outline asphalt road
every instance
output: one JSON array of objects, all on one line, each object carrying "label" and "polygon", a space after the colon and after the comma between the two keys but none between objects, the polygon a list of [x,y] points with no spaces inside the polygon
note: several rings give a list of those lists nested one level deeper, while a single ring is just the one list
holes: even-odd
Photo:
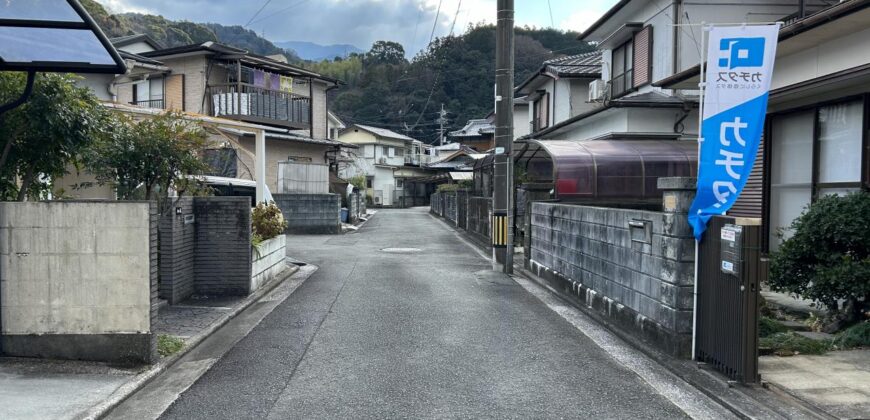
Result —
[{"label": "asphalt road", "polygon": [[[162,415],[166,419],[217,418],[585,418],[685,418],[686,414],[565,320],[509,278],[491,274],[488,262],[423,209],[382,210],[357,233],[340,236],[288,236],[288,254],[321,268],[209,370]],[[403,253],[384,252],[384,248],[418,248],[421,252]]]}]

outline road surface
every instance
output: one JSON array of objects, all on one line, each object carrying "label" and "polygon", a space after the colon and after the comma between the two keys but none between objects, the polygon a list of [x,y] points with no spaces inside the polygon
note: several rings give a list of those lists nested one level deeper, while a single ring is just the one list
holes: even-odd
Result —
[{"label": "road surface", "polygon": [[288,254],[321,268],[211,368],[162,415],[165,419],[218,418],[597,418],[684,418],[687,414],[510,278],[492,274],[490,264],[447,226],[421,209],[382,210],[356,233],[340,236],[288,236]]}]

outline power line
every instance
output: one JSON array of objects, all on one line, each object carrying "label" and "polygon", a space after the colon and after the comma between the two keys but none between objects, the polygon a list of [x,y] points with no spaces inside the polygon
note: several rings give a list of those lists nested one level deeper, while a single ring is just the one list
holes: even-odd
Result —
[{"label": "power line", "polygon": [[266,0],[262,6],[257,11],[249,20],[243,27],[248,27],[255,18],[270,4],[272,0]]},{"label": "power line", "polygon": [[[430,102],[435,90],[436,85],[437,86],[441,71],[441,67],[440,65],[429,94],[420,115],[415,123],[412,128],[414,128],[418,125]],[[456,13],[453,21],[449,35],[452,36],[459,13],[461,9],[462,1],[463,0],[459,0]],[[439,12],[441,3],[439,2]],[[434,34],[434,25],[433,27],[433,36]],[[431,44],[431,36],[430,38],[430,46]],[[437,16],[436,18],[436,24],[437,22]]]},{"label": "power line", "polygon": [[551,22],[551,27],[554,28],[556,28],[555,27],[552,10],[551,0],[548,0],[548,4],[549,14]]},{"label": "power line", "polygon": [[292,9],[309,1],[310,0],[302,0],[287,7],[273,12],[266,16],[260,18],[249,23],[249,24],[258,23],[268,19],[270,19],[276,16]]},{"label": "power line", "polygon": [[439,4],[437,10],[435,19],[433,23],[433,27],[430,35],[429,44],[426,45],[430,45],[432,42],[437,25],[438,20],[440,16],[440,11],[443,1],[444,0],[439,0]]}]

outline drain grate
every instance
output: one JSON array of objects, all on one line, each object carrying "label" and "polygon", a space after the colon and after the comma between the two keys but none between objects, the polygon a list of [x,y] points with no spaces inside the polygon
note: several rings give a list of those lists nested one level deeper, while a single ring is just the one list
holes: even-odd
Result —
[{"label": "drain grate", "polygon": [[384,248],[380,250],[383,251],[381,252],[400,254],[409,254],[418,253],[422,251],[421,249],[417,248]]}]

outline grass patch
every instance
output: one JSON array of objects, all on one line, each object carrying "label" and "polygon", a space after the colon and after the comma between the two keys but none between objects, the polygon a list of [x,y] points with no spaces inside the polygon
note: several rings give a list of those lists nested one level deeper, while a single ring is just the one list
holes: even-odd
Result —
[{"label": "grass patch", "polygon": [[843,349],[847,349],[865,347],[870,347],[870,322],[862,322],[846,329],[839,333],[837,338],[834,342],[837,347]]},{"label": "grass patch", "polygon": [[833,343],[829,341],[814,340],[791,332],[779,332],[763,338],[759,339],[759,347],[769,349],[775,354],[779,356],[788,356],[800,354],[819,355],[831,350]]},{"label": "grass patch", "polygon": [[166,335],[158,335],[158,341],[157,346],[158,352],[161,357],[165,357],[170,356],[176,353],[182,349],[186,345],[183,339],[174,336]]},{"label": "grass patch", "polygon": [[758,333],[760,338],[768,337],[775,334],[788,332],[788,328],[776,320],[771,318],[762,316],[759,321],[759,328]]}]

